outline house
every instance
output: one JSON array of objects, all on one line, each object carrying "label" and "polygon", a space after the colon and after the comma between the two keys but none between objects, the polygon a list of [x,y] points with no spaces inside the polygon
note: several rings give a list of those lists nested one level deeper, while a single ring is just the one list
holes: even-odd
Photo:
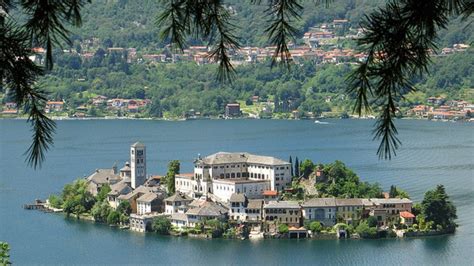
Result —
[{"label": "house", "polygon": [[247,214],[246,221],[250,223],[257,223],[257,224],[261,223],[262,219],[263,211],[263,200],[259,199],[249,199],[245,210],[246,214]]},{"label": "house", "polygon": [[302,218],[301,207],[298,202],[290,201],[271,201],[264,204],[263,211],[263,217],[266,223],[282,224],[286,224],[290,226],[294,226],[299,227],[302,223]]},{"label": "house", "polygon": [[223,202],[227,202],[230,200],[232,193],[241,193],[245,194],[249,198],[263,198],[263,191],[270,189],[271,184],[270,180],[257,180],[241,178],[237,179],[231,179],[219,179],[213,180],[212,185],[212,190],[213,194],[219,198]]},{"label": "house", "polygon": [[45,111],[46,113],[55,112],[59,112],[63,111],[64,107],[64,102],[62,101],[47,101],[45,107]]},{"label": "house", "polygon": [[154,212],[163,212],[162,204],[163,202],[163,197],[159,197],[165,195],[163,194],[152,192],[147,192],[142,195],[136,199],[137,205],[137,214],[140,215],[148,214]]},{"label": "house", "polygon": [[86,176],[86,180],[88,184],[88,191],[94,196],[96,196],[99,192],[102,186],[106,185],[112,185],[122,180],[122,179],[117,173],[116,167],[114,166],[113,168],[107,169],[97,169],[91,174],[87,177]]},{"label": "house", "polygon": [[263,192],[263,196],[265,203],[266,203],[270,201],[277,200],[279,199],[278,192],[279,191],[271,190],[266,190]]},{"label": "house", "polygon": [[336,205],[337,219],[341,219],[347,224],[353,224],[354,221],[358,221],[362,217],[363,209],[363,203],[361,199],[353,198],[349,199],[336,199],[335,201]]},{"label": "house", "polygon": [[405,225],[409,226],[413,225],[415,219],[415,215],[410,212],[406,211],[402,211],[401,213],[400,211],[400,223]]},{"label": "house", "polygon": [[132,190],[131,186],[130,185],[130,181],[129,178],[127,183],[127,180],[123,180],[117,183],[110,186],[111,190],[107,195],[107,199],[110,206],[115,209],[117,208],[120,202],[119,203],[118,197],[121,195],[125,195],[131,192]]},{"label": "house", "polygon": [[213,202],[206,199],[207,200],[201,201],[203,200],[197,200],[193,201],[190,205],[190,209],[186,213],[187,218],[188,222],[187,227],[193,227],[197,224],[201,223],[206,220],[216,219],[219,220],[226,220],[228,213],[228,209],[222,205],[218,203]]},{"label": "house", "polygon": [[225,108],[225,117],[237,117],[241,116],[240,104],[238,103],[228,103]]},{"label": "house", "polygon": [[303,215],[305,221],[316,221],[320,222],[324,226],[333,226],[336,222],[336,200],[333,198],[314,198],[316,199],[311,199],[301,204]]},{"label": "house", "polygon": [[184,194],[178,192],[173,195],[169,197],[164,200],[165,204],[165,214],[184,213],[186,209],[187,211],[187,205],[193,201],[193,199]]},{"label": "house", "polygon": [[246,196],[244,194],[240,193],[233,193],[230,198],[229,205],[229,219],[235,221],[242,221],[240,222],[246,221],[247,217],[246,210],[248,204],[248,200]]},{"label": "house", "polygon": [[406,211],[411,213],[412,204],[413,202],[409,199],[404,198],[404,199],[393,198],[387,199],[376,199],[374,198],[369,200],[373,203],[369,211],[369,215],[377,218],[378,224],[380,226],[387,226],[396,223],[399,218],[400,212]]},{"label": "house", "polygon": [[163,215],[157,213],[153,213],[144,215],[139,215],[131,213],[129,222],[130,226],[130,230],[138,232],[144,232],[151,231],[152,228],[151,228],[153,220],[158,217]]}]

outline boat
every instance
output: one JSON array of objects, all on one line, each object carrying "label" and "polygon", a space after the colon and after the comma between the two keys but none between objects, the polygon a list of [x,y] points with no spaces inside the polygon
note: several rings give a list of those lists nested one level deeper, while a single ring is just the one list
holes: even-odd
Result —
[{"label": "boat", "polygon": [[330,124],[327,122],[322,122],[318,120],[315,120],[314,123],[317,124]]}]

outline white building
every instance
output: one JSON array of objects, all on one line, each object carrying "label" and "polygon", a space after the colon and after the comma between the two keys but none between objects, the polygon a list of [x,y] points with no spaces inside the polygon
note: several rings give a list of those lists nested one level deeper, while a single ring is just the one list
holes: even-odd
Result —
[{"label": "white building", "polygon": [[175,193],[175,194],[165,199],[165,213],[167,214],[184,213],[187,209],[188,204],[193,201],[193,199],[183,194],[177,193]]},{"label": "white building", "polygon": [[291,184],[291,163],[273,157],[256,155],[245,153],[234,153],[221,152],[202,158],[198,158],[194,163],[195,165],[193,174],[175,176],[175,184],[176,190],[194,197],[199,197],[208,193],[212,193],[222,201],[228,202],[232,193],[242,193],[251,198],[258,197],[262,197],[264,190],[271,190],[280,191]]},{"label": "white building", "polygon": [[145,145],[139,142],[135,142],[131,147],[131,154],[130,152],[131,160],[131,187],[134,189],[145,183],[146,179],[146,149]]},{"label": "white building", "polygon": [[152,192],[148,192],[139,197],[136,201],[137,203],[137,214],[140,215],[148,214],[152,212],[155,206],[158,199],[158,195]]}]

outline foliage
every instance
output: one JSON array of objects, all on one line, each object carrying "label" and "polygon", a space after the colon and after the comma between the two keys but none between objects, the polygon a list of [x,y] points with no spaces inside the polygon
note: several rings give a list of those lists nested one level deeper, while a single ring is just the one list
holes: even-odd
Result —
[{"label": "foliage", "polygon": [[[0,79],[2,90],[6,89],[8,95],[12,96],[13,101],[29,115],[28,119],[33,129],[32,143],[26,152],[28,164],[35,168],[39,167],[44,159],[44,154],[53,143],[53,136],[55,129],[55,123],[45,115],[44,109],[47,98],[43,90],[37,87],[37,78],[45,73],[42,68],[34,63],[29,57],[34,54],[30,46],[35,45],[46,48],[45,65],[46,70],[51,70],[53,65],[53,45],[61,45],[63,41],[68,42],[68,25],[79,26],[81,22],[80,10],[86,1],[81,0],[71,1],[2,1],[0,5],[2,12],[0,19],[1,42],[0,49]],[[25,19],[25,23],[18,25],[15,18],[11,14],[14,9],[18,18],[21,16]]]},{"label": "foliage", "polygon": [[129,216],[131,214],[132,210],[131,206],[129,201],[121,201],[118,206],[116,210],[120,213]]},{"label": "foliage", "polygon": [[278,232],[281,234],[285,234],[289,232],[289,228],[288,225],[284,224],[279,224],[278,227]]},{"label": "foliage", "polygon": [[120,213],[116,211],[113,210],[108,214],[107,219],[107,223],[111,225],[116,225],[120,223]]},{"label": "foliage", "polygon": [[423,1],[412,0],[400,1],[387,1],[384,7],[377,10],[366,16],[361,24],[365,31],[364,37],[358,40],[359,46],[367,55],[366,59],[355,69],[349,79],[350,85],[349,93],[354,94],[357,99],[353,109],[361,115],[364,110],[369,111],[374,106],[379,115],[374,131],[374,139],[380,139],[380,144],[377,153],[380,158],[390,159],[395,153],[401,143],[397,136],[398,132],[393,121],[398,109],[399,102],[403,100],[405,95],[416,90],[415,89],[412,79],[427,73],[431,58],[430,51],[436,50],[436,44],[439,30],[446,27],[450,19],[463,16],[467,18],[474,10],[472,3],[457,0]]},{"label": "foliage", "polygon": [[427,191],[421,204],[422,208],[422,214],[427,222],[433,222],[433,226],[441,226],[446,229],[449,228],[453,228],[457,226],[454,220],[457,219],[456,208],[450,200],[447,194],[443,185],[438,185],[435,189]]},{"label": "foliage", "polygon": [[355,198],[377,198],[381,197],[381,193],[382,191],[378,183],[370,184],[367,182],[361,182],[356,174],[350,169],[345,166],[345,164],[340,161],[334,161],[336,162],[324,166],[323,171],[328,180],[327,184],[322,182],[317,183],[316,187],[320,196],[325,197]]},{"label": "foliage", "polygon": [[294,169],[295,173],[295,177],[300,177],[300,172],[299,161],[298,157],[296,157],[295,162]]},{"label": "foliage", "polygon": [[369,216],[367,219],[367,223],[369,227],[377,227],[378,223],[377,218],[374,216]]},{"label": "foliage", "polygon": [[405,191],[399,188],[394,185],[391,185],[389,193],[389,197],[392,198],[410,198],[408,193]]},{"label": "foliage", "polygon": [[370,227],[367,222],[368,221],[361,221],[355,230],[362,238],[376,238],[377,236],[377,229],[374,227]]},{"label": "foliage", "polygon": [[62,208],[63,202],[62,198],[54,194],[49,196],[48,200],[51,207],[59,209]]},{"label": "foliage", "polygon": [[175,177],[180,171],[180,162],[177,160],[172,160],[174,161],[170,161],[168,165],[168,170],[164,180],[166,185],[167,185],[167,190],[169,194],[174,194],[175,192]]},{"label": "foliage", "polygon": [[96,201],[101,202],[107,199],[107,195],[111,190],[110,185],[108,184],[104,184],[106,185],[101,186],[98,193],[96,197]]},{"label": "foliage", "polygon": [[321,232],[322,228],[322,227],[321,223],[317,221],[314,221],[309,224],[309,228],[313,233],[317,233]]},{"label": "foliage", "polygon": [[72,213],[78,215],[82,213],[88,212],[93,206],[95,202],[95,200],[91,193],[87,189],[87,184],[86,180],[81,179],[75,181],[71,184],[67,184],[64,188],[62,193],[63,207],[64,212],[68,215]]},{"label": "foliage", "polygon": [[313,162],[311,160],[307,159],[305,159],[302,163],[300,167],[300,171],[301,175],[305,178],[308,178],[309,176],[313,171],[315,166]]},{"label": "foliage", "polygon": [[162,216],[154,218],[152,224],[152,230],[157,233],[163,235],[167,235],[171,229],[171,223],[169,219],[163,216]]},{"label": "foliage", "polygon": [[5,242],[0,242],[0,265],[9,265],[11,264],[10,259],[9,251],[10,249],[9,244]]},{"label": "foliage", "polygon": [[[108,223],[109,221],[109,216],[113,209],[112,209],[107,201],[97,201],[91,210],[91,214],[94,218],[95,221],[99,222]],[[113,223],[116,220],[112,220]],[[114,218],[113,216],[111,219]]]}]

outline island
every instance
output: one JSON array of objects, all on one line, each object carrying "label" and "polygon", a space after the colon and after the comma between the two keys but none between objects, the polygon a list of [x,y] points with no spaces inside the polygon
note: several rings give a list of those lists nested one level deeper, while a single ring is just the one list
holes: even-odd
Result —
[{"label": "island", "polygon": [[60,212],[66,215],[119,227],[142,233],[151,232],[167,235],[213,238],[219,237],[240,239],[277,238],[313,238],[318,239],[357,238],[380,238],[434,235],[454,233],[456,228],[456,210],[442,184],[427,192],[421,203],[414,203],[405,191],[392,185],[389,192],[384,192],[379,185],[361,181],[357,175],[340,161],[328,164],[314,164],[309,158],[301,161],[297,157],[286,160],[243,152],[219,152],[206,157],[196,156],[193,173],[180,173],[180,161],[170,161],[166,175],[147,175],[146,145],[137,141],[130,148],[130,160],[120,170],[116,165],[107,169],[97,169],[90,175],[66,185],[60,195],[52,195],[44,202],[39,201],[34,205],[51,212]]}]

